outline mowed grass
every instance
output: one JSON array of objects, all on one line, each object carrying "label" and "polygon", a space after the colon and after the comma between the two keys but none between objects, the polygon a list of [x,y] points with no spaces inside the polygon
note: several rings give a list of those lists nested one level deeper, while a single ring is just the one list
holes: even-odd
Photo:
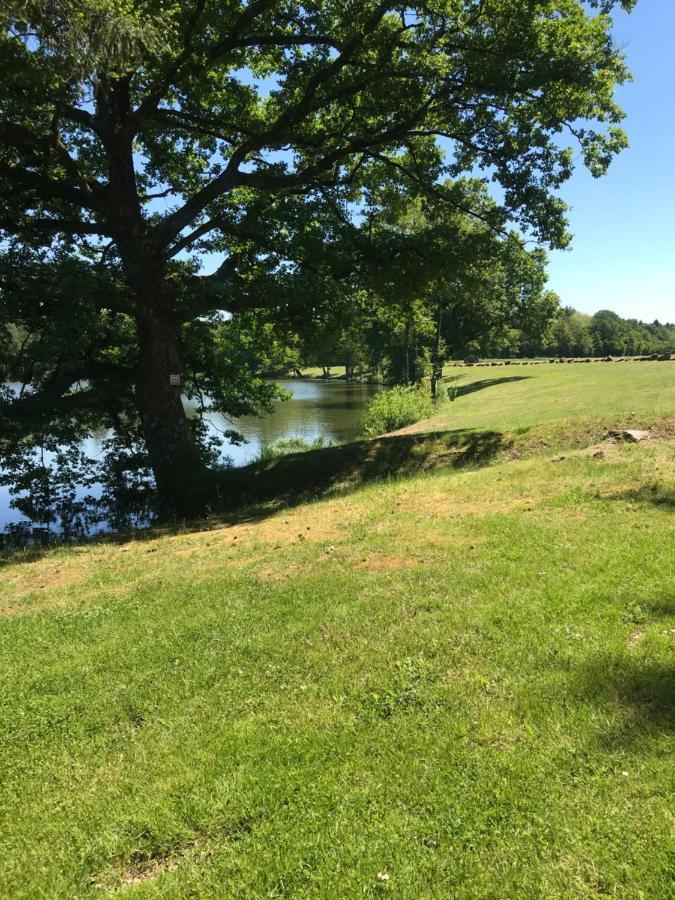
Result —
[{"label": "mowed grass", "polygon": [[581,421],[599,421],[612,428],[620,424],[648,427],[656,419],[675,416],[675,360],[671,362],[603,362],[564,364],[538,364],[485,367],[445,368],[446,384],[455,384],[459,391],[458,399],[444,408],[434,422],[445,425],[457,422],[464,428],[515,429],[563,419],[574,425]]},{"label": "mowed grass", "polygon": [[[602,455],[578,442],[590,427],[574,425],[584,366],[536,367],[531,379],[469,390],[441,411],[450,428],[531,429],[543,446],[536,452],[497,455],[487,466],[450,467],[362,486],[340,496],[268,514],[261,509],[195,530],[111,540],[16,557],[1,568],[0,896],[7,897],[160,897],[661,898],[673,896],[675,565],[675,363],[593,366],[578,421],[657,425],[653,441],[638,444],[602,443]],[[465,385],[482,379],[486,369],[459,371]],[[545,423],[552,402],[560,421]]]}]

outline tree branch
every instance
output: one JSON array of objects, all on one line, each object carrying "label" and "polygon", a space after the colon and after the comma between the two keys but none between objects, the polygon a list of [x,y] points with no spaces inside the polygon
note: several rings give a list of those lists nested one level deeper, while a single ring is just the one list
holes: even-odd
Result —
[{"label": "tree branch", "polygon": [[[150,88],[146,96],[134,113],[134,122],[137,129],[156,110],[158,105],[180,73],[182,68],[188,64],[193,50],[192,42],[196,34],[198,25],[206,5],[206,0],[197,0],[193,11],[186,24],[182,50]],[[207,53],[207,58],[210,63],[216,62],[224,53],[234,48],[242,29],[256,18],[262,12],[274,6],[274,0],[254,0],[248,3],[228,38],[214,45]],[[197,65],[193,64],[188,67],[193,72],[205,67],[206,64]]]},{"label": "tree branch", "polygon": [[7,163],[0,163],[0,178],[4,178],[11,184],[5,194],[5,198],[34,192],[40,195],[40,199],[56,199],[65,201],[74,205],[94,212],[98,212],[98,204],[91,195],[67,181],[53,179]]},{"label": "tree branch", "polygon": [[408,178],[413,181],[422,192],[441,200],[473,218],[477,219],[487,226],[492,232],[504,237],[508,236],[508,232],[504,229],[498,227],[485,216],[468,207],[453,200],[442,191],[422,182],[418,175],[408,169],[400,163],[383,154],[369,152],[368,155],[403,173]]},{"label": "tree branch", "polygon": [[85,127],[97,133],[95,117],[88,112],[77,107],[57,101],[55,105],[55,110],[60,117]]},{"label": "tree branch", "polygon": [[15,219],[0,215],[0,229],[10,232],[15,230],[26,231],[36,230],[42,232],[62,232],[66,234],[112,236],[109,230],[104,226],[97,223],[76,219],[62,219],[46,217],[38,217],[19,215]]},{"label": "tree branch", "polygon": [[43,165],[45,157],[54,154],[58,162],[70,177],[69,181],[51,179],[15,164],[13,160],[0,163],[0,172],[4,172],[10,183],[15,182],[17,186],[32,180],[34,189],[44,192],[49,196],[67,200],[87,209],[96,210],[100,208],[99,197],[103,191],[103,186],[97,183],[92,185],[83,176],[76,161],[69,153],[58,132],[58,116],[52,119],[51,136],[38,135],[22,124],[13,122],[5,122],[0,125],[0,137],[4,143],[22,153],[28,165]]},{"label": "tree branch", "polygon": [[206,0],[197,0],[193,11],[188,20],[184,34],[182,50],[159,79],[150,87],[149,92],[133,114],[134,121],[137,126],[154,111],[161,100],[165,95],[182,66],[190,57],[192,50],[192,42],[196,32],[198,24],[206,5]]},{"label": "tree branch", "polygon": [[[164,246],[178,234],[217,197],[236,186],[245,184],[253,185],[252,174],[240,172],[239,167],[250,153],[278,143],[289,131],[312,111],[319,88],[336,77],[341,70],[351,63],[357,51],[391,6],[390,0],[383,0],[364,23],[362,29],[345,42],[342,52],[327,65],[318,70],[307,82],[300,100],[281,114],[270,128],[245,140],[233,153],[225,170],[185,203],[182,207],[166,217],[156,228],[156,236],[160,244]],[[296,176],[278,176],[287,180],[279,182],[267,181],[271,187],[299,184],[303,180]],[[263,8],[268,5],[268,0],[260,0],[250,4],[246,11],[252,13],[255,7]],[[318,167],[319,172],[325,171],[329,164]],[[315,175],[309,174],[309,180]]]}]

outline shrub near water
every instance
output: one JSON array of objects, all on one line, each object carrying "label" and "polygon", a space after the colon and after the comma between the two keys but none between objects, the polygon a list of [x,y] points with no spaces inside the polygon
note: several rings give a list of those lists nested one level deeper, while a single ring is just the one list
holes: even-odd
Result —
[{"label": "shrub near water", "polygon": [[360,425],[361,432],[367,437],[372,437],[405,427],[416,422],[431,416],[433,412],[433,403],[430,397],[420,388],[411,386],[398,386],[391,389],[377,393],[369,403],[362,418]]}]

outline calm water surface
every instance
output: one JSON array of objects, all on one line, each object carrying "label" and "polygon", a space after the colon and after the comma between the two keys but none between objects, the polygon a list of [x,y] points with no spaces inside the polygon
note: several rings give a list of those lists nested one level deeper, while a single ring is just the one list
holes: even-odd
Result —
[{"label": "calm water surface", "polygon": [[220,416],[208,416],[213,426],[220,430],[233,427],[244,435],[248,443],[238,446],[229,446],[223,450],[236,466],[244,465],[257,457],[262,446],[293,436],[300,436],[310,442],[320,437],[327,441],[339,442],[355,439],[358,434],[358,422],[370,397],[381,388],[376,385],[355,384],[337,381],[281,379],[276,383],[293,394],[291,399],[277,403],[272,413],[259,417],[249,416],[229,422]]},{"label": "calm water surface", "polygon": [[[291,379],[280,379],[277,383],[292,394],[291,400],[276,402],[273,412],[259,417],[249,416],[236,420],[229,420],[217,414],[206,415],[214,433],[233,428],[243,434],[247,442],[238,446],[228,445],[223,446],[223,455],[228,457],[235,466],[245,465],[257,457],[262,446],[287,438],[297,436],[313,441],[320,437],[327,442],[340,442],[355,439],[358,434],[358,422],[370,397],[381,388],[377,385],[354,384],[338,381]],[[7,489],[0,487],[0,531],[10,522],[20,521],[23,517],[15,510],[10,509]],[[101,451],[102,435],[88,439],[84,448],[89,456],[96,457]]]}]

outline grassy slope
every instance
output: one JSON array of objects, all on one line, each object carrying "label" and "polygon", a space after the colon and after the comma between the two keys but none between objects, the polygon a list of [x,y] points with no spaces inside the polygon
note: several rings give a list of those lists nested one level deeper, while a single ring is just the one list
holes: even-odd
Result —
[{"label": "grassy slope", "polygon": [[516,428],[557,420],[601,420],[610,427],[620,422],[647,426],[659,417],[675,415],[675,363],[646,363],[641,362],[601,363],[592,364],[517,366],[490,368],[447,369],[448,381],[456,384],[465,397],[480,391],[474,402],[447,407],[451,415],[440,415],[438,421],[446,425],[458,420],[464,428]]},{"label": "grassy slope", "polygon": [[[469,390],[442,410],[432,428],[470,426],[540,445],[540,452],[517,456],[511,444],[484,468],[447,466],[268,515],[261,509],[231,525],[140,540],[93,544],[10,561],[0,572],[2,707],[0,806],[0,896],[86,897],[116,890],[137,897],[501,897],[672,897],[672,729],[675,568],[675,444],[669,436],[675,404],[675,363],[531,368],[530,379]],[[653,425],[666,437],[646,445],[606,445],[601,459],[579,445],[604,424]],[[465,386],[496,376],[486,370],[454,370]]]}]

